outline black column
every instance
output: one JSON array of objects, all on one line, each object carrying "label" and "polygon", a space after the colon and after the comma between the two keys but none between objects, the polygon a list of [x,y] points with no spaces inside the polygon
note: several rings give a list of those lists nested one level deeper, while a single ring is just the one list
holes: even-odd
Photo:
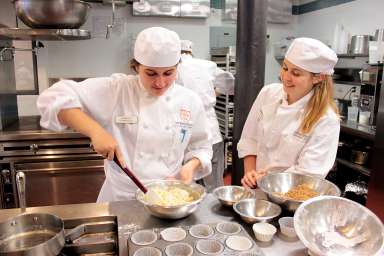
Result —
[{"label": "black column", "polygon": [[232,159],[233,163],[232,180],[232,184],[239,184],[243,175],[243,164],[242,159],[238,159],[236,146],[240,138],[243,127],[249,112],[256,97],[264,84],[265,61],[266,49],[266,26],[267,0],[238,0],[237,31],[236,56],[236,82],[234,101],[234,117],[233,140]]},{"label": "black column", "polygon": [[384,194],[384,185],[383,187],[384,179],[384,119],[384,74],[381,83],[381,87],[377,82],[376,86],[380,86],[380,95],[377,115],[376,118],[376,130],[374,146],[373,155],[373,169],[371,173],[368,189],[367,202],[367,207],[373,211],[383,222],[384,220],[384,206],[383,202]]}]

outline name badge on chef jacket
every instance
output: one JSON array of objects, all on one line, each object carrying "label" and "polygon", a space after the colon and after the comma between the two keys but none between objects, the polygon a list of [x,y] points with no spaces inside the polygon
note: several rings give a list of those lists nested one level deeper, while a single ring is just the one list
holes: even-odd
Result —
[{"label": "name badge on chef jacket", "polygon": [[138,117],[136,116],[116,116],[115,118],[115,122],[119,124],[136,124],[138,121]]}]

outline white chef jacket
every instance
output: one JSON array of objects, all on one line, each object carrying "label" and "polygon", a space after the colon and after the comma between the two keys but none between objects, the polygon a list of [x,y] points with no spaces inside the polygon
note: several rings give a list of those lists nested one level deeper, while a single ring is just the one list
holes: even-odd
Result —
[{"label": "white chef jacket", "polygon": [[[182,60],[178,67],[178,74],[177,83],[178,83],[192,90],[198,94],[202,100],[208,119],[208,126],[212,145],[222,141],[219,125],[214,107],[216,103],[216,95],[214,86],[214,82],[217,77],[224,73],[230,73],[217,68],[216,63],[206,60],[194,58],[188,54],[182,54]],[[229,75],[233,78],[232,74]]]},{"label": "white chef jacket", "polygon": [[[79,83],[67,80],[60,81],[42,93],[38,98],[37,105],[41,115],[41,125],[46,128],[59,131],[67,128],[58,121],[58,114],[61,109],[78,108],[91,116],[115,138],[118,143],[127,166],[144,183],[177,175],[183,163],[194,157],[198,158],[201,162],[202,169],[196,173],[195,179],[199,179],[211,173],[211,164],[212,150],[208,137],[206,116],[201,101],[197,95],[188,89],[174,83],[163,95],[158,97],[152,96],[144,89],[138,76],[115,74],[110,77],[88,79]],[[99,195],[98,202],[126,200],[133,198],[137,187],[119,167],[111,161],[105,160],[104,164],[106,176],[106,180]]]},{"label": "white chef jacket", "polygon": [[283,89],[283,85],[276,83],[264,87],[261,91],[254,103],[244,126],[241,138],[237,146],[239,157],[242,158],[248,155],[257,155],[256,170],[265,169],[272,167],[286,167],[288,172],[296,172],[303,173],[325,177],[334,164],[337,150],[340,127],[340,121],[337,115],[333,110],[329,108],[325,115],[319,120],[310,133],[304,135],[299,132],[300,125],[303,119],[305,107],[313,94],[313,91],[289,106],[287,102],[287,96]]}]

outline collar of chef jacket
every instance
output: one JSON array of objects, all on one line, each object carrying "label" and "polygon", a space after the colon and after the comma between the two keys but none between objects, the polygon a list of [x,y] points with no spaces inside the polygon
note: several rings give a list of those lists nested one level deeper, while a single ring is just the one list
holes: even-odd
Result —
[{"label": "collar of chef jacket", "polygon": [[280,100],[281,104],[281,107],[294,108],[299,108],[304,109],[306,105],[314,93],[312,88],[312,90],[303,97],[297,101],[292,104],[289,105],[287,99],[287,93],[283,90],[282,96]]},{"label": "collar of chef jacket", "polygon": [[276,134],[280,133],[282,128],[281,125],[285,126],[285,122],[280,122],[275,119],[280,107],[284,111],[290,111],[299,110],[297,115],[301,115],[304,113],[305,107],[308,102],[313,94],[313,89],[306,95],[294,103],[289,105],[287,101],[287,95],[281,87],[281,94],[271,101],[271,103],[266,105],[262,106],[262,117],[265,121],[263,123],[263,127],[266,132],[265,136],[269,138],[266,143],[266,146],[269,148],[275,147],[277,144],[280,137]]}]

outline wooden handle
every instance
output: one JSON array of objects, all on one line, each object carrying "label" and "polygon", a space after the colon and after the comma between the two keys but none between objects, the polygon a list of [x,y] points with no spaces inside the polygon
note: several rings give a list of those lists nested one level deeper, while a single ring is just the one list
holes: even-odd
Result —
[{"label": "wooden handle", "polygon": [[147,189],[139,180],[128,168],[124,168],[120,163],[116,155],[115,153],[113,161],[124,171],[137,186],[143,193],[147,193],[148,190]]}]

